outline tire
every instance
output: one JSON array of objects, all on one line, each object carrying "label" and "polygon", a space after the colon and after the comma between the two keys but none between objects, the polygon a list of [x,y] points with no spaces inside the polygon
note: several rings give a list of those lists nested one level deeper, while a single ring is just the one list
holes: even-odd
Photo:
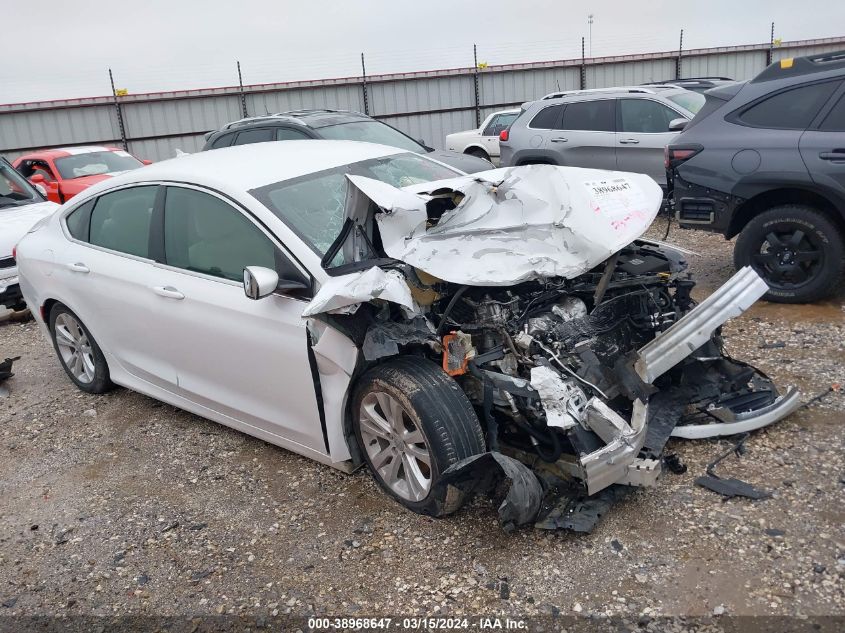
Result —
[{"label": "tire", "polygon": [[783,303],[809,303],[831,295],[842,276],[843,265],[843,237],[839,227],[823,213],[812,207],[801,205],[784,205],[771,208],[753,218],[742,230],[737,240],[734,251],[734,261],[737,269],[749,265],[768,283],[770,289],[764,297],[767,301]]},{"label": "tire", "polygon": [[[448,467],[465,458],[485,452],[485,440],[479,421],[468,399],[456,382],[434,363],[423,358],[407,356],[396,358],[375,367],[362,376],[356,388],[352,408],[354,432],[365,459],[375,479],[387,493],[411,511],[436,517],[444,516],[455,511],[463,504],[464,494],[453,486],[436,486],[439,477]],[[391,411],[400,413],[401,430],[390,425]],[[428,457],[428,465],[416,456],[426,453]],[[424,482],[427,474],[427,489]]]},{"label": "tire", "polygon": [[488,153],[482,149],[473,147],[468,149],[463,153],[470,155],[489,161],[491,160]]},{"label": "tire", "polygon": [[48,323],[52,341],[60,363],[69,377],[80,390],[94,394],[101,394],[113,388],[106,359],[90,332],[76,315],[65,306],[58,303],[51,308]]}]

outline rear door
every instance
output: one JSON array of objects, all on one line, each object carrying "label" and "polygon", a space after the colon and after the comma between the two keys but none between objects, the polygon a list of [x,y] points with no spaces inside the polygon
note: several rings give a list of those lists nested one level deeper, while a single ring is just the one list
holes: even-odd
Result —
[{"label": "rear door", "polygon": [[613,170],[617,168],[615,120],[616,99],[611,98],[586,101],[577,101],[566,104],[561,121],[550,140],[560,159],[560,164],[569,166]]},{"label": "rear door", "polygon": [[813,180],[821,186],[834,190],[845,199],[845,85],[843,85],[822,110],[812,125],[801,137],[799,145],[802,157]]},{"label": "rear door", "polygon": [[554,153],[556,161],[560,162],[562,158],[558,153],[558,146],[567,141],[559,131],[560,123],[565,106],[561,104],[552,104],[544,107],[534,114],[525,128],[526,142],[520,142],[520,149],[539,151],[547,154]]},{"label": "rear door", "polygon": [[666,187],[666,177],[664,161],[664,148],[678,133],[669,131],[669,124],[673,119],[684,118],[681,114],[658,101],[646,98],[627,98],[623,97],[618,100],[616,161],[618,170],[647,174],[662,186]]}]

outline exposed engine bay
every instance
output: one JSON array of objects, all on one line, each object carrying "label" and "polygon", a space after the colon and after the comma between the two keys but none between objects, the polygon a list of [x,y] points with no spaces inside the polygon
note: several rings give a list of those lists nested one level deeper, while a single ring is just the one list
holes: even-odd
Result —
[{"label": "exposed engine bay", "polygon": [[[450,274],[450,280],[393,257],[383,230],[369,233],[347,231],[338,244],[364,233],[366,248],[347,249],[344,259],[358,277],[317,297],[311,315],[346,333],[360,349],[364,366],[398,355],[417,355],[437,363],[456,380],[472,404],[481,423],[491,459],[471,458],[450,466],[436,485],[457,487],[466,492],[497,489],[501,524],[509,528],[528,523],[547,528],[590,529],[609,503],[629,488],[654,484],[661,472],[661,454],[669,436],[704,437],[750,431],[785,417],[799,405],[795,390],[781,396],[771,380],[756,368],[726,356],[720,330],[726,320],[743,312],[767,290],[764,281],[746,268],[697,307],[690,294],[694,286],[682,254],[658,243],[634,239],[605,257],[585,255],[582,272],[562,258],[551,264],[567,274],[523,273],[538,265],[527,247],[517,266],[517,283],[501,283],[505,271],[479,267],[470,279]],[[505,178],[494,183],[475,181],[470,187],[436,192],[423,199],[426,236],[450,221],[473,214],[468,203],[481,197],[471,186],[482,185],[485,192],[507,199]],[[371,194],[369,213],[390,217],[415,205],[413,198],[402,190],[400,204],[390,207],[381,192]],[[402,246],[405,258],[424,266],[418,247],[408,248],[416,228]],[[497,226],[490,231],[498,238],[514,228]],[[500,210],[489,204],[472,221]],[[340,253],[340,247],[327,255],[326,263]],[[638,235],[644,228],[625,224]],[[562,220],[544,219],[558,228]],[[528,213],[521,207],[523,228]],[[572,218],[571,207],[562,218]]]}]

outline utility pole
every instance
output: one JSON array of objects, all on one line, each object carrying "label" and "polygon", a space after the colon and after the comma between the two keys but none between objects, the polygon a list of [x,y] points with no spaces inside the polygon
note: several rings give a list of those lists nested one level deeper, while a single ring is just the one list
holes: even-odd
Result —
[{"label": "utility pole", "polygon": [[366,70],[365,63],[365,57],[363,51],[361,54],[362,80],[362,89],[364,110],[364,114],[369,115],[369,106],[368,91]]},{"label": "utility pole", "polygon": [[769,47],[767,53],[767,66],[771,64],[773,60],[774,36],[774,31],[775,25],[773,21],[771,24],[770,38]]},{"label": "utility pole", "polygon": [[124,151],[129,151],[122,111],[118,98],[117,91],[115,87],[112,71],[110,67],[108,71],[113,95],[120,135],[121,140]]},{"label": "utility pole", "polygon": [[585,53],[585,39],[582,35],[581,42],[581,55],[580,78],[580,89],[582,90],[586,89],[586,76]]},{"label": "utility pole", "polygon": [[473,46],[474,68],[474,72],[473,76],[474,82],[475,104],[475,109],[476,127],[480,127],[481,123],[480,108],[479,76],[479,72],[477,56],[477,47],[475,43]]},{"label": "utility pole", "polygon": [[246,102],[245,97],[244,88],[242,79],[241,66],[239,61],[237,61],[237,67],[239,87],[239,91],[241,104],[242,114],[243,118],[247,118],[248,114]]},{"label": "utility pole", "polygon": [[676,59],[675,79],[681,79],[682,69],[682,63],[683,41],[683,29],[681,29],[680,34],[679,47],[678,51],[678,55]]},{"label": "utility pole", "polygon": [[588,14],[589,36],[589,48],[590,58],[592,59],[593,55],[592,50],[592,27],[594,20],[594,14]]}]

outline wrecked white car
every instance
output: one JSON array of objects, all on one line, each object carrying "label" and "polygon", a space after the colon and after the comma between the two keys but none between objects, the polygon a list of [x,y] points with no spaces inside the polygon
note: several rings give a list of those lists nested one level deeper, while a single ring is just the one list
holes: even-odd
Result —
[{"label": "wrecked white car", "polygon": [[82,390],[98,393],[118,383],[349,472],[365,462],[383,488],[410,510],[440,516],[453,512],[472,494],[486,490],[498,498],[501,524],[589,529],[610,502],[632,487],[654,484],[661,470],[660,454],[670,435],[693,438],[747,432],[785,417],[799,405],[797,391],[782,393],[755,368],[723,354],[719,326],[748,308],[767,288],[748,268],[696,306],[682,253],[640,238],[659,210],[662,191],[648,176],[542,165],[500,169],[468,176],[423,157],[369,144],[310,141],[249,145],[165,161],[89,189],[31,233],[17,248],[25,298],[52,340],[67,374]]}]

